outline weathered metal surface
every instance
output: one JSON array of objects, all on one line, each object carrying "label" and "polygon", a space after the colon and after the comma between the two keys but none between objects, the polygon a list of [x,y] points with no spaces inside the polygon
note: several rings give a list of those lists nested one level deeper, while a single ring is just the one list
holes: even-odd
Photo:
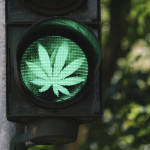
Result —
[{"label": "weathered metal surface", "polygon": [[29,137],[29,140],[34,143],[40,145],[46,145],[53,144],[51,145],[66,144],[71,143],[76,141],[78,132],[79,124],[76,120],[64,118],[48,118],[46,119],[40,119],[34,120],[30,122],[27,124]]},{"label": "weathered metal surface", "polygon": [[[14,76],[13,67],[9,74],[11,74],[11,91],[7,93],[8,95],[8,119],[15,122],[22,123],[26,124],[28,121],[39,118],[39,119],[45,116],[49,117],[64,116],[69,118],[73,118],[77,120],[81,123],[85,123],[90,122],[96,120],[100,117],[102,113],[101,104],[101,93],[99,93],[101,87],[99,87],[99,77],[98,75],[93,84],[93,85],[85,98],[81,101],[79,105],[77,104],[71,106],[64,109],[64,108],[56,110],[50,109],[45,109],[41,107],[34,105],[33,105],[24,98],[20,93],[15,83]],[[7,37],[8,37],[7,41],[7,45],[8,47],[7,51],[10,50],[11,56],[11,66],[13,65],[14,61],[14,57],[16,50],[17,45],[22,36],[27,29],[34,23],[40,20],[45,18],[45,17],[35,14],[34,14],[26,9],[20,4],[19,5],[18,0],[6,0],[8,8],[7,13],[7,26],[8,32]],[[98,1],[96,0],[88,0],[87,4],[75,13],[71,13],[67,15],[66,16],[66,17],[70,17],[78,20],[87,24],[92,30],[96,35],[100,37],[99,32],[101,31],[98,31],[100,25],[98,19],[99,21],[99,11],[97,11],[98,4],[97,6]],[[87,105],[85,107],[85,100]],[[13,93],[17,93],[18,94],[13,94]],[[68,115],[68,111],[70,112]]]},{"label": "weathered metal surface", "polygon": [[[20,4],[15,2],[17,0],[7,0],[8,4],[8,21],[13,22],[35,22],[45,18],[46,17],[40,16],[42,15],[38,15],[34,13],[33,13],[25,8],[25,7]],[[87,5],[84,5],[84,7],[80,7],[82,8],[77,11],[78,12],[72,13],[65,15],[65,17],[76,19],[83,22],[87,22],[91,21],[95,19],[97,19],[98,14],[97,11],[97,0],[88,0]]]}]

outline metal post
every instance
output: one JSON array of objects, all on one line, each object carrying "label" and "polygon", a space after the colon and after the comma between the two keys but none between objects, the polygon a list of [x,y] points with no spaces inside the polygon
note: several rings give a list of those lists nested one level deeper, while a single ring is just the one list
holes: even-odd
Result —
[{"label": "metal post", "polygon": [[19,125],[14,123],[8,122],[6,118],[6,51],[5,34],[5,0],[0,0],[0,150],[10,150],[10,142],[13,136],[24,133],[24,127],[23,125]]}]

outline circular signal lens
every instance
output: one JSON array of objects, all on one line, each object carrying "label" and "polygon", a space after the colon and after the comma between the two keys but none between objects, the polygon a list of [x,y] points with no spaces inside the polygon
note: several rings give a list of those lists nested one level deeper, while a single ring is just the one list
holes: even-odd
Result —
[{"label": "circular signal lens", "polygon": [[20,69],[20,73],[21,79],[25,87],[29,92],[33,96],[37,98],[42,101],[53,103],[65,102],[72,99],[74,97],[82,90],[87,80],[88,72],[88,62],[86,57],[84,53],[80,47],[76,43],[69,39],[65,37],[59,36],[47,36],[39,39],[30,44],[24,52],[21,60]]},{"label": "circular signal lens", "polygon": [[41,8],[53,10],[61,9],[67,7],[71,5],[76,1],[78,0],[28,0],[28,1]]},{"label": "circular signal lens", "polygon": [[23,96],[27,98],[30,102],[35,104],[41,107],[50,108],[59,108],[66,107],[75,103],[83,99],[92,85],[94,79],[98,72],[101,61],[101,47],[99,42],[97,38],[94,34],[88,27],[81,23],[77,21],[70,19],[62,17],[55,17],[43,20],[37,23],[32,26],[26,31],[18,44],[16,52],[16,56],[14,62],[14,75],[17,86]]}]

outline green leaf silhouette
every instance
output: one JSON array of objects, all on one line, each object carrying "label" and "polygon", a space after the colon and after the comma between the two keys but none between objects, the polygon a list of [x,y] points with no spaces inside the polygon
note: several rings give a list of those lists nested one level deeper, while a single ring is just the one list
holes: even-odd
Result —
[{"label": "green leaf silhouette", "polygon": [[33,73],[34,74],[38,77],[43,79],[48,80],[48,77],[47,76],[43,71],[41,67],[41,66],[38,65],[34,63],[30,62],[26,62],[26,63],[28,67]]},{"label": "green leaf silhouette", "polygon": [[[53,52],[50,58],[48,54],[48,53],[44,47],[40,44],[38,42],[38,50],[39,60],[41,65],[38,65],[34,63],[30,62],[26,62],[26,63],[28,67],[32,72],[33,74],[37,76],[37,79],[34,79],[29,82],[42,88],[38,89],[41,93],[46,91],[52,86],[54,94],[58,97],[59,97],[59,92],[60,92],[66,95],[70,95],[70,93],[67,88],[63,87],[64,86],[70,86],[78,84],[84,81],[84,78],[76,76],[72,77],[67,77],[69,76],[79,69],[82,64],[84,60],[84,58],[79,58],[75,60],[69,64],[65,67],[64,67],[68,54],[68,46],[66,42],[63,42],[60,46],[58,50],[56,48]],[[53,68],[52,69],[52,64],[54,64]]]},{"label": "green leaf silhouette", "polygon": [[38,48],[39,56],[40,61],[43,68],[48,75],[50,79],[52,76],[52,69],[50,60],[47,52],[44,47],[40,44],[38,44]]},{"label": "green leaf silhouette", "polygon": [[[63,43],[59,48],[58,52],[57,52],[55,60],[54,69],[53,76],[57,77],[60,72],[62,69],[64,65],[67,58],[68,50],[68,46],[67,49],[66,47],[66,43]],[[66,48],[65,51],[64,52],[64,47],[65,49]]]},{"label": "green leaf silhouette", "polygon": [[[77,59],[72,62],[67,66],[63,69],[59,75],[60,79],[63,79],[72,74],[77,70],[78,70],[82,63],[83,63],[84,59],[85,58],[80,58],[78,59]],[[72,70],[72,67],[74,67],[74,70]]]}]

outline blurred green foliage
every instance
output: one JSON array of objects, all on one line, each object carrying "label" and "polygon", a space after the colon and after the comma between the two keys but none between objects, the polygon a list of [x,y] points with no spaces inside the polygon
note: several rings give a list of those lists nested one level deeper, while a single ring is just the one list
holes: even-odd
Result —
[{"label": "blurred green foliage", "polygon": [[[78,141],[72,144],[61,146],[49,146],[31,147],[30,150],[125,150],[150,150],[150,7],[150,0],[101,0],[102,38],[102,43],[104,54],[104,58],[103,62],[104,70],[103,74],[104,80],[104,98],[105,102],[104,109],[104,114],[101,120],[90,124],[82,125],[82,128],[80,129]],[[106,72],[104,67],[107,66],[108,70]],[[110,73],[110,79],[106,76]],[[111,59],[111,63],[106,63]],[[110,48],[111,53],[108,52]],[[118,24],[117,28],[114,27]],[[109,71],[111,67],[111,73]]]}]

